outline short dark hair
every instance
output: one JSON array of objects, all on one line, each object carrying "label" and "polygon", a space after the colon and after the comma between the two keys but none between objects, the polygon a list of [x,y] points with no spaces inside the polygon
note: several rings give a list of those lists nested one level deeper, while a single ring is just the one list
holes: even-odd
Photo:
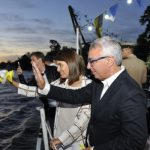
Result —
[{"label": "short dark hair", "polygon": [[135,46],[133,45],[128,45],[130,44],[124,45],[125,44],[121,45],[122,50],[124,48],[130,48],[134,49]]},{"label": "short dark hair", "polygon": [[46,56],[45,57],[45,61],[48,61],[53,62],[53,59],[54,61],[57,54],[59,51],[57,50],[52,50],[54,51],[47,52]]},{"label": "short dark hair", "polygon": [[45,61],[45,57],[43,53],[39,51],[35,52],[32,52],[30,55],[30,57],[34,56],[38,58],[41,58],[44,63]]}]

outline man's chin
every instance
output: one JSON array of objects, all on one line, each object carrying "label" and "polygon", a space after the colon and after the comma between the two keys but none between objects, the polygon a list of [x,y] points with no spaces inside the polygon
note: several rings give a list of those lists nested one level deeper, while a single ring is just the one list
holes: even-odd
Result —
[{"label": "man's chin", "polygon": [[98,77],[96,73],[97,72],[94,72],[92,73],[95,78],[97,79]]}]

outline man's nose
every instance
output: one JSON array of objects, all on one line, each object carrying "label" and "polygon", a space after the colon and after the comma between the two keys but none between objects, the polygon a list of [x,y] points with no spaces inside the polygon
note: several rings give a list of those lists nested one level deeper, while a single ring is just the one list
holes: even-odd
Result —
[{"label": "man's nose", "polygon": [[87,69],[91,69],[91,65],[88,61],[87,65]]}]

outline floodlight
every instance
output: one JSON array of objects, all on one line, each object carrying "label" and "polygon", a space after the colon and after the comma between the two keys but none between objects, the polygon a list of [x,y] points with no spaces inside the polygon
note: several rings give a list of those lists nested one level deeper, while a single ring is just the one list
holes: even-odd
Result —
[{"label": "floodlight", "polygon": [[133,0],[127,0],[127,4],[132,4]]},{"label": "floodlight", "polygon": [[94,28],[90,25],[87,27],[88,31],[92,31],[93,29]]}]

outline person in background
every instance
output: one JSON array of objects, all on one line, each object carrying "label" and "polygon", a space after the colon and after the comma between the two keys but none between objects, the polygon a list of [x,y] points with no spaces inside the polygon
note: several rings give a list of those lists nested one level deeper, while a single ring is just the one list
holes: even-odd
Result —
[{"label": "person in background", "polygon": [[59,51],[57,50],[55,50],[48,52],[45,57],[45,62],[44,60],[46,68],[49,68],[45,70],[48,72],[46,72],[48,80],[49,80],[49,84],[50,83],[55,80],[59,78],[60,76],[60,75],[57,71],[57,66],[54,61],[55,61],[55,58],[57,54]]},{"label": "person in background", "polygon": [[[55,138],[50,141],[51,148],[55,147],[59,150],[81,150],[81,147],[82,149],[84,143],[83,143],[85,136],[85,131],[87,127],[89,121],[90,115],[90,105],[83,105],[85,106],[79,105],[73,105],[65,103],[57,102],[56,115],[55,114],[54,133],[54,137]],[[57,70],[60,74],[60,78],[57,80],[52,82],[51,84],[60,87],[68,89],[77,89],[83,87],[87,85],[91,82],[91,80],[86,78],[84,74],[85,74],[85,68],[84,61],[82,57],[76,54],[76,52],[70,49],[71,50],[63,50],[61,51],[56,55],[55,62],[57,65]]]},{"label": "person in background", "polygon": [[136,55],[134,55],[134,52],[133,45],[128,44],[126,45],[127,44],[122,44],[122,56],[123,58],[122,65],[124,65],[126,69],[129,74],[140,86],[141,88],[143,83],[144,84],[147,80],[147,68],[144,61],[136,57]]},{"label": "person in background", "polygon": [[[30,56],[31,62],[33,61],[38,65],[39,69],[42,73],[45,71],[44,56],[45,55],[41,52],[37,51],[38,52],[32,52]],[[20,65],[20,63],[18,60],[18,66],[16,71],[18,75],[20,83],[32,86],[32,85],[35,86],[37,85],[36,81],[34,77],[34,76],[28,81],[26,80],[23,74],[23,71]]]},{"label": "person in background", "polygon": [[87,66],[91,71],[97,80],[96,80],[84,87],[77,90],[66,89],[45,83],[44,79],[41,75],[35,63],[32,63],[34,73],[36,77],[38,86],[39,87],[38,92],[45,95],[50,98],[55,99],[61,102],[69,103],[74,104],[91,104],[91,116],[88,127],[87,132],[86,148],[84,150],[143,150],[145,146],[148,135],[147,127],[146,114],[146,99],[145,94],[143,91],[134,79],[133,80],[122,65],[122,56],[120,44],[115,40],[110,37],[105,36],[101,38],[94,41],[90,46],[88,54],[88,64]]},{"label": "person in background", "polygon": [[[46,56],[41,52],[38,51],[36,52],[31,53],[31,62],[34,61],[38,66],[42,74],[44,74],[44,72],[47,76],[49,83],[55,80],[59,77],[59,73],[57,72],[57,68],[54,62],[52,61],[54,61],[54,57],[55,57],[58,51],[51,51],[46,54]],[[22,68],[21,67],[19,61],[18,64],[17,71],[16,69],[19,79],[20,83],[21,83],[29,85],[37,85],[35,79],[33,75],[33,77],[30,81],[26,81],[25,77],[24,77]]]},{"label": "person in background", "polygon": [[45,58],[45,65],[50,66],[56,66],[55,62],[54,61],[56,56],[59,51],[56,50],[52,50],[54,51],[47,52]]},{"label": "person in background", "polygon": [[[57,65],[54,63],[55,59],[56,56],[59,51],[57,50],[52,50],[54,51],[47,52],[47,53],[44,60],[45,65],[46,69],[45,68],[45,73],[48,79],[49,83],[53,82],[54,81],[60,77],[60,75],[58,71],[57,70]],[[49,121],[51,123],[52,135],[53,135],[54,122],[56,110],[56,102],[53,100],[47,100],[47,98],[43,97],[41,98],[43,103],[45,104],[44,106],[46,117]]]},{"label": "person in background", "polygon": [[[54,52],[49,52],[45,57],[44,54],[41,52],[38,51],[36,52],[31,53],[31,62],[35,62],[37,65],[41,73],[45,79],[47,83],[50,83],[55,80],[58,79],[59,75],[58,71],[57,73],[57,69],[56,65],[52,65],[54,63],[52,63],[54,59]],[[29,97],[37,97],[39,96],[37,92],[37,85],[36,81],[34,77],[28,82],[25,80],[22,69],[19,64],[17,69],[17,73],[19,77],[20,83],[17,82],[13,80],[12,83],[14,86],[18,88],[18,94],[20,94]],[[43,103],[44,108],[46,117],[46,120],[48,120],[51,127],[52,130],[54,125],[55,111],[56,109],[55,102],[51,100],[48,101],[46,97],[44,96],[40,96],[39,98]],[[51,66],[49,62],[49,65],[45,65],[45,59],[50,62],[51,62]]]},{"label": "person in background", "polygon": [[[32,83],[32,82],[30,83],[30,81],[26,81],[25,77],[24,77],[23,71],[20,65],[20,63],[18,59],[18,65],[16,70],[16,72],[18,76],[20,83],[23,83],[23,84],[31,84],[32,85],[33,84],[33,85],[35,84],[36,85],[35,78],[34,79],[32,78],[35,81]],[[29,82],[29,83],[28,83]]]}]

